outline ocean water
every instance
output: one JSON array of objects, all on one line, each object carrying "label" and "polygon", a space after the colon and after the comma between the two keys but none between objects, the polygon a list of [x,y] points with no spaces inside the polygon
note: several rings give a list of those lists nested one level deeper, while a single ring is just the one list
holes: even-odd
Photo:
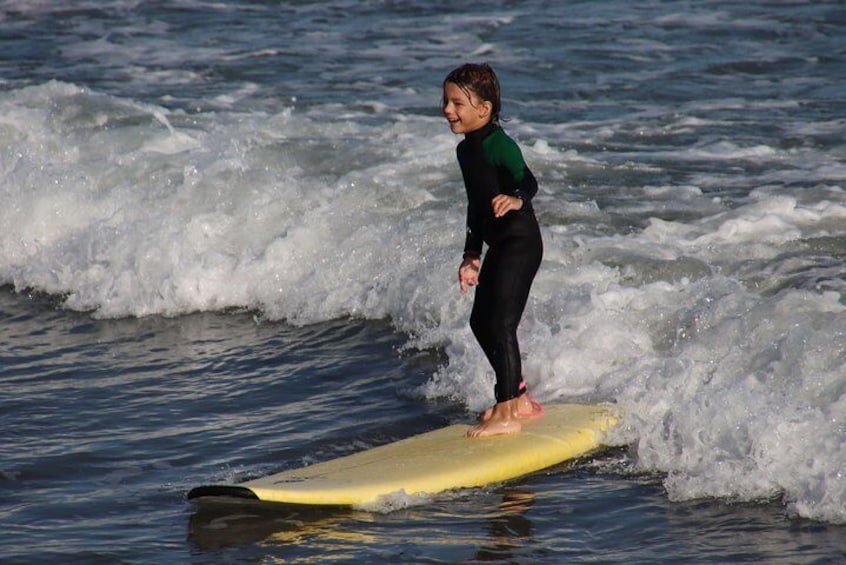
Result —
[{"label": "ocean water", "polygon": [[[768,1],[630,2],[492,1],[464,5],[433,0],[291,2],[2,0],[0,4],[0,550],[6,563],[466,562],[551,563],[830,563],[846,556],[846,9],[841,2]],[[465,199],[452,136],[439,112],[441,80],[463,61],[488,61],[498,70],[504,93],[505,128],[519,143],[541,186],[536,202],[546,254],[520,329],[527,381],[541,402],[608,402],[624,415],[605,452],[505,484],[370,509],[204,508],[185,502],[185,492],[199,484],[243,480],[376,446],[449,423],[466,422],[492,401],[493,377],[466,324],[472,299],[458,293],[455,277],[463,243]]]}]

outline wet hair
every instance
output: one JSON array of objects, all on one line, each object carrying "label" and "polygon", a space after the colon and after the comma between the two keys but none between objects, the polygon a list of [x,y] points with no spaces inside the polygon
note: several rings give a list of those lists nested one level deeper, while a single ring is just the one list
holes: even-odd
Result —
[{"label": "wet hair", "polygon": [[466,63],[452,70],[444,80],[444,86],[448,83],[452,83],[459,87],[470,99],[474,93],[480,100],[492,103],[491,120],[495,123],[500,121],[501,102],[500,87],[498,79],[492,67],[485,63],[480,64]]}]

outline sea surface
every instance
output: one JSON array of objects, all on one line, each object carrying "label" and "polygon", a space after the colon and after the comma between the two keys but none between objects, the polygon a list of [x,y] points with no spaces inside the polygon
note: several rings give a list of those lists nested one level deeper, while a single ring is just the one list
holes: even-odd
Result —
[{"label": "sea surface", "polygon": [[[0,561],[4,563],[836,563],[846,556],[846,7],[841,1],[400,1],[0,0]],[[541,187],[535,202],[546,251],[520,330],[526,380],[540,402],[609,402],[623,417],[604,451],[506,484],[387,503],[373,508],[203,507],[186,501],[185,493],[196,485],[244,480],[344,455],[473,417],[492,402],[493,376],[467,326],[472,297],[458,294],[456,272],[462,251],[466,202],[452,135],[440,114],[441,80],[464,61],[489,61],[500,74],[507,132],[517,140]]]}]

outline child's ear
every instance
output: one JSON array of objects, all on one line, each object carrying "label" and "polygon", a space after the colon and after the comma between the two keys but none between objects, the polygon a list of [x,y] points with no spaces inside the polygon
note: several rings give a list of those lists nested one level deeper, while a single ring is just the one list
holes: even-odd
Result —
[{"label": "child's ear", "polygon": [[490,101],[482,101],[477,107],[479,114],[480,118],[486,119],[490,117],[492,112],[493,105]]}]

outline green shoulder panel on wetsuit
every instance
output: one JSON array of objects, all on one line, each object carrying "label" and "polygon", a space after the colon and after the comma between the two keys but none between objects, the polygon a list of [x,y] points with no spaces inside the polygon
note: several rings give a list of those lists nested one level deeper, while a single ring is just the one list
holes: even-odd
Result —
[{"label": "green shoulder panel on wetsuit", "polygon": [[494,166],[504,165],[518,184],[522,182],[526,166],[521,152],[517,144],[502,129],[497,128],[483,140],[483,148],[486,159]]}]

